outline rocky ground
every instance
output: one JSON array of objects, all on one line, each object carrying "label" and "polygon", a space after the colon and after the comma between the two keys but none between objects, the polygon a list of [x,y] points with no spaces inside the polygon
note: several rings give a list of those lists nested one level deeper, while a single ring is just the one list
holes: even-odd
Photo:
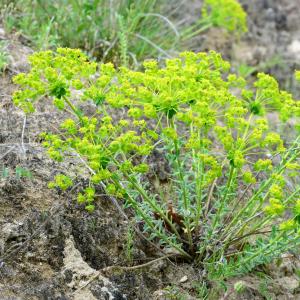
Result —
[{"label": "rocky ground", "polygon": [[[0,79],[0,299],[57,299],[193,299],[201,299],[197,292],[200,288],[201,271],[182,263],[162,259],[148,265],[154,254],[146,241],[137,236],[133,245],[129,243],[130,223],[107,198],[99,199],[95,213],[89,214],[75,204],[74,197],[77,190],[86,185],[84,174],[80,174],[74,188],[66,193],[48,189],[47,184],[55,174],[67,169],[76,173],[73,161],[67,161],[63,165],[54,163],[47,157],[39,143],[39,131],[54,130],[58,126],[61,115],[51,109],[47,102],[41,103],[37,113],[26,118],[22,112],[14,107],[11,101],[11,94],[14,89],[11,79],[13,75],[27,69],[26,57],[33,51],[21,43],[18,36],[7,35],[0,27],[0,40],[7,42],[10,55],[10,63]],[[216,49],[232,60],[235,67],[242,63],[250,66],[249,76],[256,73],[258,69],[265,69],[279,78],[282,86],[298,93],[292,76],[293,70],[300,67],[300,0],[254,0],[242,1],[249,15],[249,33],[242,39],[234,42],[220,30],[214,29],[194,44],[199,49]],[[229,282],[230,289],[218,299],[300,299],[299,281],[296,274],[300,267],[299,257],[286,253],[280,262],[257,270],[252,274]],[[242,280],[246,287],[243,293],[236,295],[232,287],[237,280]],[[29,170],[31,175],[19,178],[16,173],[16,166]],[[110,266],[132,266],[146,264],[141,268],[119,268]],[[129,257],[128,247],[134,248]]]}]

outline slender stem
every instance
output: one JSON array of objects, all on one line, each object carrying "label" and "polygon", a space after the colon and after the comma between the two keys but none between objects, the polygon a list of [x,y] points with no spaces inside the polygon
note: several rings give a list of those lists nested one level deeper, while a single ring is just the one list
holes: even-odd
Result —
[{"label": "slender stem", "polygon": [[[195,222],[195,232],[198,232],[201,214],[202,214],[202,195],[203,175],[204,173],[203,168],[203,164],[199,162],[199,160],[196,156],[195,150],[193,148],[192,152],[194,163],[194,167],[196,175],[196,214],[194,222]],[[199,129],[198,134],[198,136],[200,147],[202,150],[201,134]],[[191,123],[191,134],[193,134],[193,126]]]},{"label": "slender stem", "polygon": [[172,242],[172,238],[171,240],[169,237],[158,230],[156,229],[152,219],[147,216],[143,210],[139,207],[134,199],[132,199],[130,195],[128,195],[130,202],[139,215],[142,217],[146,224],[150,227],[152,231],[156,233],[157,237],[158,237],[166,243],[175,249],[185,257],[186,257],[190,259],[193,258],[178,245],[177,244]]},{"label": "slender stem", "polygon": [[227,200],[228,194],[230,190],[234,175],[235,167],[233,166],[230,167],[230,172],[229,177],[227,183],[225,194],[221,202],[221,204],[220,208],[219,208],[215,218],[214,219],[213,225],[212,228],[212,232],[213,232],[219,220],[224,208],[225,204]]},{"label": "slender stem", "polygon": [[[259,248],[258,250],[248,257],[247,257],[243,260],[239,260],[239,265],[234,265],[229,268],[229,271],[234,272],[236,276],[241,274],[236,274],[236,270],[237,272],[239,268],[239,266],[243,266],[247,264],[247,263],[251,261],[253,262],[256,257],[260,255],[263,255],[264,257],[268,257],[268,255],[273,254],[274,256],[274,250],[276,255],[276,251],[277,252],[286,250],[286,245],[287,243],[291,247],[293,243],[293,248],[299,244],[299,238],[295,237],[292,241],[288,236],[286,240],[285,238],[286,244],[285,244],[280,243],[281,238],[285,235],[285,231],[281,231],[279,235],[274,239],[269,242],[271,243],[266,244],[263,248]],[[275,244],[276,245],[276,249],[275,249],[271,247]],[[237,254],[238,253],[234,253],[230,255]]]},{"label": "slender stem", "polygon": [[143,188],[133,180],[132,179],[129,175],[125,175],[127,180],[129,180],[131,184],[132,183],[135,188],[141,195],[143,199],[144,200],[151,206],[154,211],[158,213],[161,218],[171,227],[171,229],[176,235],[181,241],[182,239],[175,226],[169,218],[166,212],[166,215],[163,210],[157,205],[156,205],[155,201],[152,201]]},{"label": "slender stem", "polygon": [[206,206],[204,214],[204,216],[206,219],[209,211],[211,201],[213,196],[213,192],[217,182],[218,178],[215,178],[213,182],[210,187],[208,194]]},{"label": "slender stem", "polygon": [[[180,150],[179,148],[177,138],[172,141],[174,142],[175,154],[177,166],[179,173],[179,180],[181,184],[182,188],[183,195],[183,199],[184,211],[185,211],[184,216],[184,222],[186,227],[188,240],[189,242],[190,248],[192,249],[193,242],[192,239],[191,226],[190,221],[191,223],[191,218],[188,216],[186,216],[186,212],[188,212],[190,208],[190,202],[188,198],[188,194],[185,182],[184,176],[182,171],[182,167],[180,159]],[[173,118],[171,121],[171,129],[172,127],[175,131],[175,126]]]},{"label": "slender stem", "polygon": [[257,252],[250,256],[246,259],[244,260],[242,264],[246,264],[247,262],[252,260],[260,254],[263,253],[265,256],[270,253],[264,251],[271,247],[274,243],[276,243],[281,239],[284,234],[284,232],[281,232],[272,242],[267,244],[264,248],[265,249],[259,249]]},{"label": "slender stem", "polygon": [[78,118],[81,122],[82,121],[82,117],[79,111],[66,96],[63,96],[63,98],[70,108]]},{"label": "slender stem", "polygon": [[[229,177],[227,182],[226,191],[224,196],[221,202],[221,205],[216,214],[212,225],[210,234],[208,236],[203,246],[202,244],[201,247],[202,250],[199,251],[199,257],[201,257],[204,252],[205,250],[206,252],[206,246],[207,248],[209,241],[210,243],[210,238],[214,235],[214,231],[217,225],[219,220],[220,220],[221,214],[225,205],[227,199],[228,193],[230,189],[234,175],[235,166],[231,166],[230,171]],[[219,237],[218,240],[219,241],[220,241]]]},{"label": "slender stem", "polygon": [[[273,179],[270,177],[256,192],[250,199],[243,208],[241,208],[237,214],[230,223],[225,229],[222,236],[221,235],[221,239],[228,234],[228,230],[234,226],[236,225],[237,220],[239,220],[241,216],[241,215],[245,214],[250,206],[255,202],[258,195],[259,195],[272,183]],[[298,154],[297,152],[297,154],[292,156],[288,161],[286,161],[284,165],[280,167],[277,173],[277,174],[281,175],[284,171],[287,164],[293,161],[297,158]],[[252,215],[256,213],[263,204],[263,201],[252,213]],[[287,157],[283,158],[286,159],[286,158]]]},{"label": "slender stem", "polygon": [[[251,231],[252,232],[247,233],[247,235],[250,235],[258,229],[263,227],[266,226],[267,223],[273,219],[273,216],[268,216],[267,218],[263,219],[254,226],[253,227]],[[300,191],[300,187],[290,195],[283,203],[284,205],[286,204],[297,195]],[[256,218],[260,216],[264,213],[262,212],[259,213],[245,221],[245,225],[255,218]]]},{"label": "slender stem", "polygon": [[[137,213],[139,215],[140,215],[145,222],[151,229],[152,231],[156,233],[157,237],[158,237],[169,245],[175,249],[185,257],[191,259],[191,256],[186,252],[178,245],[172,241],[169,237],[161,232],[161,231],[157,230],[154,224],[153,219],[148,216],[144,211],[142,208],[140,208],[136,200],[132,198],[131,194],[127,194],[129,202]],[[121,187],[121,185],[119,181],[115,179],[113,179],[113,181],[117,186]],[[138,189],[138,191],[144,193],[143,189]],[[167,221],[165,216],[163,214],[163,219]],[[172,222],[168,225],[173,226]],[[136,189],[139,186],[135,186]],[[142,199],[146,200],[146,198]],[[176,228],[174,228],[175,230],[176,232]],[[134,184],[134,182],[131,183]],[[153,202],[149,203],[150,204]]]}]

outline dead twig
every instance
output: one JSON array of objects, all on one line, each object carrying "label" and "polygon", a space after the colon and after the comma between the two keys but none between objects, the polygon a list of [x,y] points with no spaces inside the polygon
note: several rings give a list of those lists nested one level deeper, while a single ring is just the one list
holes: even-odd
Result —
[{"label": "dead twig", "polygon": [[125,266],[116,266],[118,265],[106,267],[100,270],[86,283],[82,286],[76,290],[76,292],[81,290],[85,288],[95,280],[101,275],[106,275],[111,272],[114,271],[133,271],[139,269],[150,267],[153,264],[162,260],[168,259],[171,257],[177,256],[179,254],[169,254],[150,261],[146,263],[134,266],[127,267]]},{"label": "dead twig", "polygon": [[209,211],[211,200],[212,200],[213,192],[214,189],[217,181],[217,178],[216,178],[211,185],[208,196],[207,201],[205,212],[205,217],[207,217]]},{"label": "dead twig", "polygon": [[26,155],[26,149],[24,143],[24,137],[26,125],[27,118],[26,115],[24,116],[23,125],[21,137],[21,146],[24,156]]},{"label": "dead twig", "polygon": [[12,147],[0,157],[0,161],[1,160],[7,155],[15,149],[15,146]]}]

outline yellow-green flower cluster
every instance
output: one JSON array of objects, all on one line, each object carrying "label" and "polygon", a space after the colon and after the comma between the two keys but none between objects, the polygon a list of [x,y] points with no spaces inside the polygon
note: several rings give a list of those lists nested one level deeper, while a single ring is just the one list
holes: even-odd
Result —
[{"label": "yellow-green flower cluster", "polygon": [[206,180],[205,184],[211,183],[213,180],[221,176],[222,174],[222,169],[216,158],[210,155],[203,154],[199,154],[199,158],[201,163],[205,166],[205,180]]},{"label": "yellow-green flower cluster", "polygon": [[62,190],[66,190],[73,185],[73,182],[71,178],[65,175],[61,174],[57,175],[56,175],[53,182],[49,182],[48,187],[51,188],[58,187],[62,189]]},{"label": "yellow-green flower cluster", "polygon": [[280,200],[275,198],[272,198],[269,200],[270,204],[269,206],[265,207],[265,209],[264,209],[266,213],[273,216],[280,215],[285,211],[285,207],[284,206]]},{"label": "yellow-green flower cluster", "polygon": [[[149,168],[147,164],[142,162],[134,162],[130,157],[135,155],[144,156],[149,155],[153,149],[153,145],[155,132],[146,128],[146,124],[144,120],[129,120],[122,119],[113,123],[113,119],[110,116],[106,115],[101,118],[94,118],[83,117],[77,122],[69,118],[62,122],[60,126],[63,133],[64,138],[54,134],[43,134],[41,135],[44,140],[43,144],[47,149],[49,156],[55,160],[60,161],[71,152],[74,152],[85,161],[92,173],[90,180],[91,186],[86,189],[84,194],[79,194],[78,199],[78,203],[85,203],[88,210],[92,212],[94,199],[93,186],[102,182],[110,182],[112,179],[118,172],[129,174],[140,174],[147,173]],[[107,193],[121,197],[125,193],[111,183],[109,183]],[[65,189],[62,182],[55,180],[50,186],[55,185]],[[130,130],[137,127],[140,131]]]},{"label": "yellow-green flower cluster", "polygon": [[[134,71],[125,67],[116,68],[111,64],[97,64],[89,62],[79,50],[60,49],[56,52],[44,51],[33,55],[31,59],[32,70],[27,74],[16,75],[15,81],[22,88],[14,94],[14,102],[26,112],[32,112],[36,101],[44,95],[68,115],[60,125],[61,134],[43,133],[43,143],[52,159],[61,161],[69,155],[78,157],[78,167],[87,169],[90,175],[88,184],[78,196],[78,202],[93,212],[97,186],[101,185],[107,195],[124,199],[144,221],[148,231],[186,256],[186,249],[197,249],[191,244],[200,238],[195,234],[201,232],[202,220],[212,234],[221,233],[216,238],[209,235],[207,245],[218,240],[227,245],[253,233],[250,228],[260,229],[257,216],[262,216],[261,224],[272,226],[275,218],[293,215],[292,219],[282,222],[277,228],[288,232],[296,228],[300,220],[300,208],[298,193],[292,194],[286,187],[287,177],[298,176],[300,152],[299,138],[292,143],[287,143],[280,134],[272,130],[273,124],[269,124],[268,113],[276,114],[284,121],[292,117],[297,120],[300,115],[300,102],[293,99],[291,95],[281,90],[276,80],[268,74],[260,73],[254,84],[247,84],[245,79],[229,73],[230,64],[222,59],[221,55],[213,51],[206,53],[182,52],[178,58],[168,59],[163,66],[153,59],[144,62],[142,71]],[[163,190],[154,195],[145,180],[150,169],[147,162],[155,149],[164,153],[171,169],[170,175],[173,194],[165,197]],[[66,190],[73,184],[71,179],[64,175],[58,175],[50,185]],[[166,198],[172,198],[175,216],[182,220],[180,234],[166,206]],[[80,109],[80,104],[85,101],[93,101],[95,110],[93,116],[86,116]],[[216,5],[217,1],[210,0],[207,4]],[[247,226],[239,226],[245,218]],[[223,1],[231,5],[236,1]],[[215,249],[225,254],[226,250]],[[233,209],[232,216],[227,215]],[[220,20],[226,20],[221,15]]]},{"label": "yellow-green flower cluster", "polygon": [[258,79],[254,85],[257,89],[257,94],[255,104],[256,102],[256,106],[253,106],[253,102],[250,102],[250,105],[252,105],[253,112],[257,111],[257,114],[263,112],[264,108],[263,103],[268,105],[270,109],[274,109],[280,112],[281,119],[285,121],[293,115],[295,114],[299,116],[300,114],[300,106],[299,102],[294,102],[292,95],[285,91],[281,91],[277,82],[272,76],[262,73],[258,73]]},{"label": "yellow-green flower cluster", "polygon": [[273,165],[271,160],[269,159],[258,159],[255,164],[254,167],[254,168],[256,171],[271,170],[273,169]]},{"label": "yellow-green flower cluster", "polygon": [[289,219],[289,220],[282,222],[279,227],[281,229],[279,230],[286,231],[294,230],[298,228],[299,228],[299,224],[294,220],[293,219]]},{"label": "yellow-green flower cluster", "polygon": [[22,108],[27,113],[34,112],[34,107],[33,102],[41,96],[48,95],[53,97],[53,102],[56,107],[62,110],[65,106],[65,102],[64,98],[70,95],[71,88],[80,89],[83,87],[84,81],[96,73],[97,64],[88,61],[87,56],[78,49],[57,48],[57,52],[47,51],[38,52],[31,55],[29,59],[31,67],[31,71],[27,74],[21,73],[14,77],[14,82],[23,88],[22,92],[18,91],[14,94],[14,103]]},{"label": "yellow-green flower cluster", "polygon": [[252,184],[256,183],[256,178],[254,177],[252,172],[248,171],[247,171],[242,174],[243,178],[243,181],[247,184]]},{"label": "yellow-green flower cluster", "polygon": [[283,193],[282,189],[279,185],[275,184],[274,184],[270,187],[269,191],[270,199],[269,201],[270,205],[265,207],[264,210],[267,214],[274,216],[280,215],[285,211],[285,207],[283,203]]},{"label": "yellow-green flower cluster", "polygon": [[[203,169],[207,172],[207,182],[223,175],[229,165],[241,171],[244,182],[255,182],[252,171],[271,171],[273,166],[271,160],[259,157],[254,162],[250,158],[250,153],[259,149],[266,153],[276,153],[285,151],[284,143],[279,134],[271,131],[265,114],[269,111],[275,111],[284,119],[299,114],[299,102],[292,99],[291,95],[280,90],[275,79],[269,75],[260,73],[254,87],[246,89],[246,81],[233,74],[228,74],[231,65],[222,59],[221,55],[215,52],[203,53],[184,52],[177,58],[166,60],[165,67],[159,67],[155,60],[144,61],[144,71],[133,71],[124,67],[117,69],[111,64],[101,64],[98,69],[96,64],[89,62],[86,56],[78,50],[59,48],[57,52],[47,51],[36,53],[30,59],[32,68],[28,74],[19,74],[13,80],[23,88],[14,94],[14,102],[28,112],[34,110],[33,103],[39,97],[45,95],[51,96],[58,109],[64,109],[66,105],[79,117],[78,121],[68,118],[60,126],[67,138],[61,139],[56,135],[47,135],[44,143],[51,158],[61,161],[64,153],[69,146],[86,159],[87,163],[95,172],[91,180],[95,183],[111,178],[113,173],[106,166],[125,163],[119,159],[121,152],[125,161],[132,156],[148,156],[153,149],[155,141],[161,138],[167,144],[180,140],[188,151],[195,151]],[[97,117],[91,118],[81,116],[79,110],[70,100],[72,91],[76,89],[81,91],[81,101],[92,100],[99,109]],[[126,111],[126,117],[114,123],[112,116],[104,108],[108,106]],[[145,172],[147,168],[133,164],[130,170]],[[229,1],[228,5],[236,14],[239,6],[233,1]],[[253,170],[245,173],[243,167],[250,162],[254,163]],[[148,120],[153,118],[153,124],[157,123],[156,130],[149,129]],[[211,153],[217,144],[221,153]],[[215,6],[215,1],[207,1],[206,5]],[[178,132],[185,127],[184,135]],[[220,164],[224,159],[227,163]]]},{"label": "yellow-green flower cluster", "polygon": [[205,0],[204,5],[202,10],[202,14],[203,18],[211,17],[210,18],[214,26],[220,27],[224,28],[230,32],[241,32],[239,33],[247,32],[247,14],[243,9],[240,3],[236,0]]},{"label": "yellow-green flower cluster", "polygon": [[92,212],[93,212],[95,207],[94,207],[93,203],[95,199],[95,188],[90,186],[86,188],[85,188],[83,192],[84,193],[79,193],[77,197],[77,202],[80,204],[86,204],[85,208],[86,208],[87,211]]}]

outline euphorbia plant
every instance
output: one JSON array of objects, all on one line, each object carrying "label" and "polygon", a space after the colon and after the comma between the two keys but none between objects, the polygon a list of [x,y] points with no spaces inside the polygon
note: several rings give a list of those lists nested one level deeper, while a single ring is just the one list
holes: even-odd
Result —
[{"label": "euphorbia plant", "polygon": [[[75,153],[78,157],[78,166],[89,170],[89,186],[78,195],[78,202],[84,204],[89,211],[93,212],[97,185],[101,184],[107,194],[119,199],[132,208],[138,221],[143,223],[145,233],[164,250],[171,249],[187,260],[192,260],[207,269],[211,276],[227,277],[248,271],[257,265],[269,261],[283,252],[299,245],[300,185],[293,179],[299,175],[300,139],[295,130],[295,139],[286,143],[278,133],[272,130],[268,113],[277,114],[282,122],[300,115],[300,102],[295,101],[289,93],[280,90],[275,79],[268,75],[260,73],[253,86],[248,86],[244,79],[229,73],[230,66],[217,52],[201,53],[183,52],[179,58],[167,60],[162,68],[155,60],[144,61],[144,72],[132,71],[124,66],[117,69],[111,64],[97,64],[89,61],[85,55],[78,50],[60,48],[55,52],[48,51],[36,53],[30,57],[31,69],[29,73],[17,75],[14,80],[22,88],[14,94],[14,102],[27,113],[33,112],[36,102],[43,96],[47,96],[59,110],[66,111],[64,120],[60,126],[61,134],[43,133],[44,143],[51,158],[61,162],[67,155]],[[168,161],[171,169],[167,188],[153,187],[147,177],[149,170],[148,160],[154,150],[161,151]],[[57,175],[49,187],[57,186],[65,190],[72,185],[72,179],[66,174]],[[85,116],[80,109],[81,101],[92,101],[95,105],[95,117]]]},{"label": "euphorbia plant", "polygon": [[185,29],[182,33],[182,39],[187,40],[196,36],[208,29],[214,27],[224,28],[227,31],[237,35],[240,35],[248,31],[247,24],[247,15],[240,3],[236,0],[204,0],[202,10],[202,17],[193,24]]}]

